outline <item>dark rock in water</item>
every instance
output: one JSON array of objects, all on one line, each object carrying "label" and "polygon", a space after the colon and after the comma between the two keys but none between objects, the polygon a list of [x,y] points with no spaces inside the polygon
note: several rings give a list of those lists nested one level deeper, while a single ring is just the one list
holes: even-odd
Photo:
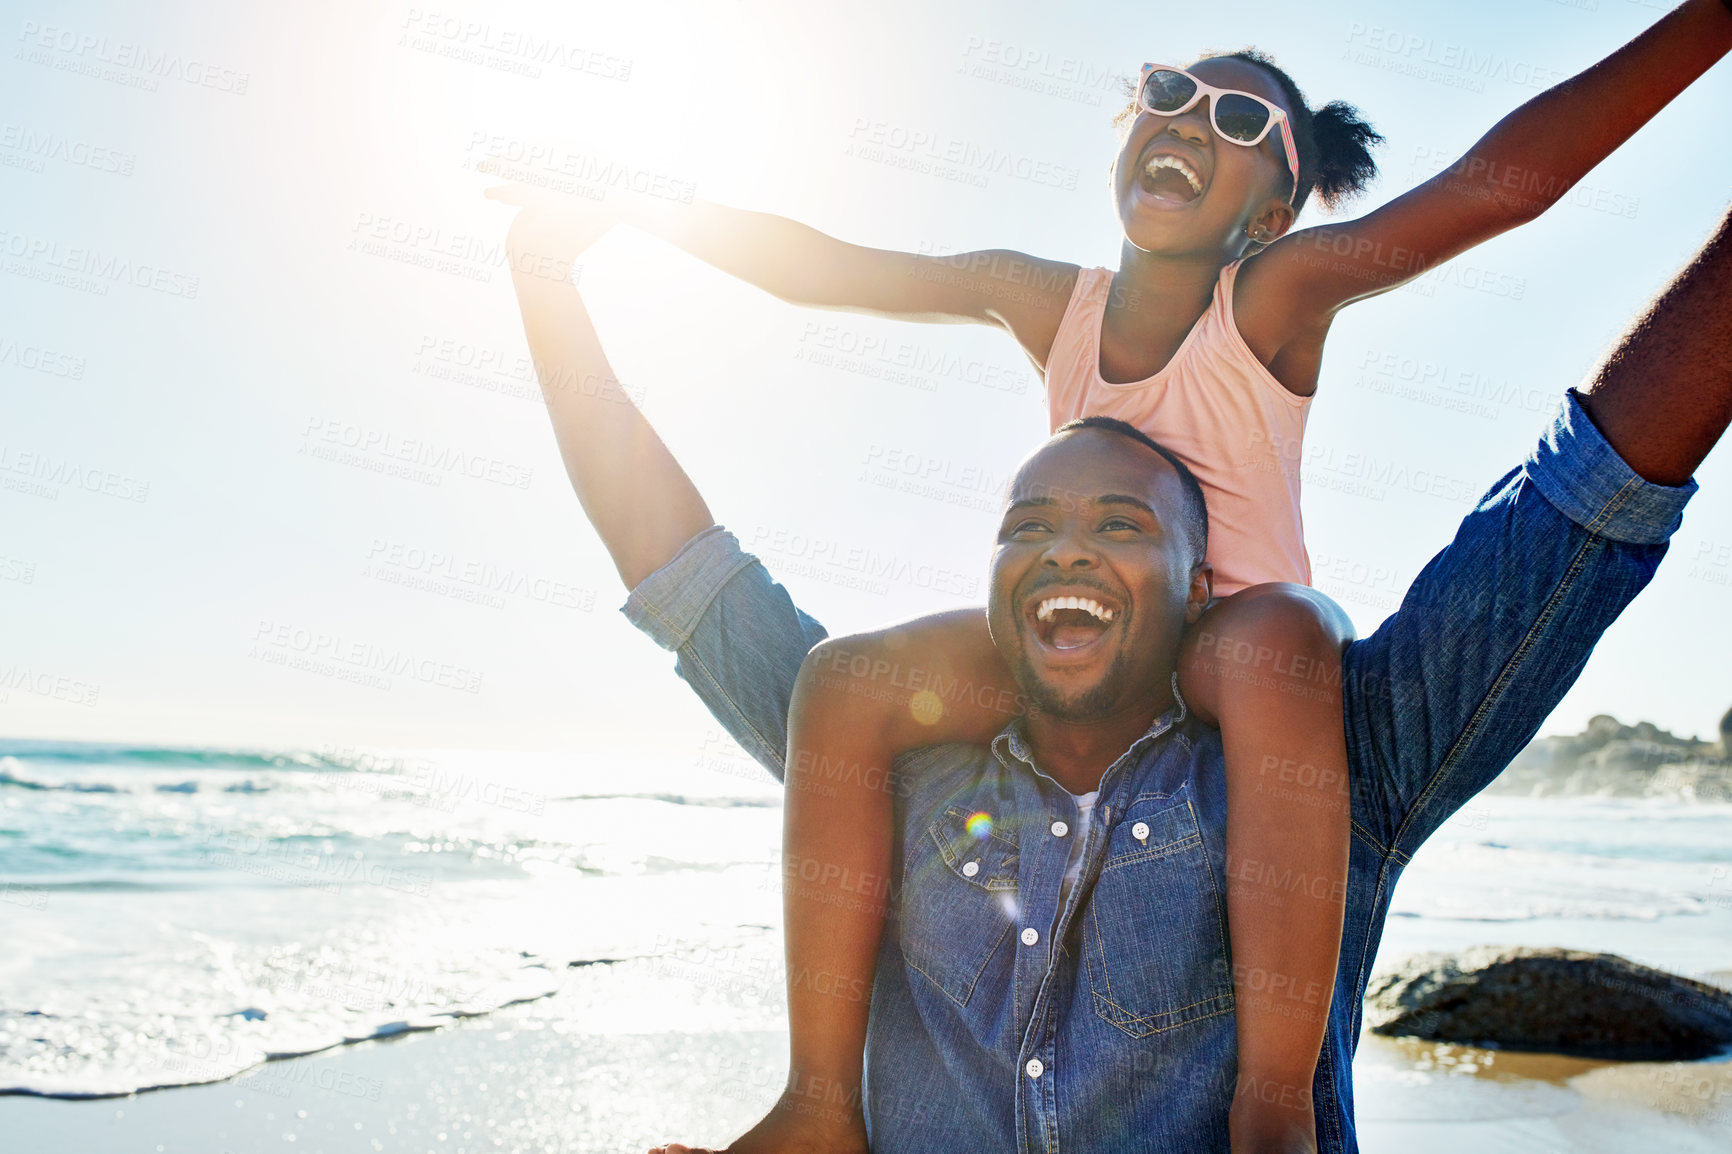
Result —
[{"label": "dark rock in water", "polygon": [[1721,749],[1721,757],[1732,763],[1732,708],[1727,713],[1720,723]]},{"label": "dark rock in water", "polygon": [[1691,1060],[1709,1057],[1732,1045],[1732,992],[1636,964],[1618,956],[1556,949],[1480,947],[1457,954],[1422,953],[1403,960],[1394,970],[1373,977],[1365,1001],[1366,1022],[1375,1033],[1475,1045],[1485,1048],[1545,1052],[1601,1059],[1646,1061]]}]

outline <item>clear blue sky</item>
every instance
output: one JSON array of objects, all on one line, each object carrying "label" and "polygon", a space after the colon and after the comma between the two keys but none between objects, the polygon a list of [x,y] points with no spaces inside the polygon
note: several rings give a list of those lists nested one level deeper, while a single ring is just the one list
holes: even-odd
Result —
[{"label": "clear blue sky", "polygon": [[[521,372],[526,351],[498,246],[508,219],[471,166],[494,150],[574,173],[591,195],[619,195],[609,179],[787,214],[853,241],[934,251],[1001,245],[1092,264],[1115,263],[1118,235],[1105,188],[1121,77],[1144,62],[1254,44],[1275,53],[1313,98],[1355,101],[1390,138],[1368,208],[1424,178],[1540,87],[1603,56],[1663,11],[1631,0],[1168,4],[722,2],[655,5],[307,3],[259,10],[206,3],[7,5],[0,78],[0,734],[159,742],[646,749],[688,758],[712,728],[656,650],[614,612],[624,594],[564,480],[545,418]],[[1040,387],[1007,339],[984,330],[922,328],[791,309],[637,235],[614,235],[591,254],[580,281],[618,368],[717,511],[833,630],[980,600],[997,485],[1046,431]],[[1732,186],[1722,118],[1732,81],[1721,65],[1541,222],[1475,251],[1421,286],[1348,311],[1334,330],[1311,427],[1305,517],[1319,579],[1370,630],[1482,489],[1523,454],[1550,407],[1710,230]],[[1732,451],[1720,450],[1660,577],[1613,630],[1548,728],[1572,731],[1597,711],[1706,734],[1732,700]],[[412,669],[362,684],[294,663],[321,643]]]}]

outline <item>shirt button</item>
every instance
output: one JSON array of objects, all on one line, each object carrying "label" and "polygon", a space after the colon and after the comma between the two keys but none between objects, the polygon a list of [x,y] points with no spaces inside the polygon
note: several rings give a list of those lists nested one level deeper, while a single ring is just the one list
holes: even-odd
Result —
[{"label": "shirt button", "polygon": [[1065,837],[1069,831],[1069,827],[1067,823],[1061,820],[1052,822],[1050,829],[1053,836],[1058,837]]},{"label": "shirt button", "polygon": [[1020,939],[1024,945],[1033,946],[1037,944],[1040,936],[1037,930],[1032,927],[1024,929],[1020,935]]},{"label": "shirt button", "polygon": [[1146,841],[1150,832],[1149,826],[1144,822],[1139,821],[1133,825],[1131,832],[1133,837],[1140,841]]},{"label": "shirt button", "polygon": [[969,861],[962,868],[962,872],[965,877],[972,878],[978,874],[981,865],[976,861]]},{"label": "shirt button", "polygon": [[1032,1058],[1025,1064],[1025,1070],[1028,1076],[1033,1079],[1037,1079],[1042,1076],[1045,1068],[1042,1062],[1037,1058]]}]

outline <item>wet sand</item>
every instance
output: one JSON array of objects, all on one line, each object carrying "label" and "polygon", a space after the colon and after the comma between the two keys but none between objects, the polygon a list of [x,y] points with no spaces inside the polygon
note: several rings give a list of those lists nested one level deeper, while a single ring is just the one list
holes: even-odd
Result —
[{"label": "wet sand", "polygon": [[[725,1142],[754,1120],[774,1097],[784,1072],[785,1039],[773,1001],[742,1013],[738,989],[669,981],[669,972],[652,961],[569,972],[558,995],[437,1030],[265,1065],[234,1081],[99,1101],[0,1098],[0,1128],[7,1154],[119,1154],[285,1150],[478,1154],[482,1151],[638,1152],[658,1140]],[[1371,1154],[1660,1151],[1720,1153],[1732,1148],[1732,1063],[1605,1063],[1366,1036],[1355,1069],[1361,1144]]]},{"label": "wet sand", "polygon": [[1516,1053],[1365,1035],[1354,1065],[1360,1140],[1365,1151],[1398,1154],[1537,1152],[1547,1151],[1616,1154],[1655,1151],[1721,1154],[1732,1147],[1732,1062],[1660,1063],[1612,1063],[1541,1054]]},{"label": "wet sand", "polygon": [[[621,1019],[647,989],[669,985],[651,962],[614,966],[615,974],[572,972],[558,995],[429,1032],[341,1047],[305,1057],[268,1063],[233,1081],[149,1092],[131,1097],[78,1101],[13,1096],[0,1098],[0,1148],[8,1154],[248,1154],[265,1150],[321,1154],[376,1151],[450,1154],[617,1151],[643,1151],[653,1139],[724,1140],[744,1129],[772,1101],[785,1071],[786,1037],[781,1030],[711,1029],[714,1004],[699,991],[683,1007],[666,998],[643,1014],[656,1032],[628,1033]],[[680,1016],[691,1018],[692,1032],[664,1029]]]}]

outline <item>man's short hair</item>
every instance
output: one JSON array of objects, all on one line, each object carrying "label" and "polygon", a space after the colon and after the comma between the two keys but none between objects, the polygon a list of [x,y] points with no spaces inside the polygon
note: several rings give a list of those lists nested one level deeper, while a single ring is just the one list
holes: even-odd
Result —
[{"label": "man's short hair", "polygon": [[1133,425],[1116,418],[1097,415],[1073,419],[1055,430],[1053,435],[1084,429],[1097,429],[1125,436],[1151,449],[1168,462],[1179,476],[1185,496],[1184,526],[1196,560],[1201,562],[1206,556],[1208,533],[1208,516],[1204,492],[1195,475],[1178,456]]}]

